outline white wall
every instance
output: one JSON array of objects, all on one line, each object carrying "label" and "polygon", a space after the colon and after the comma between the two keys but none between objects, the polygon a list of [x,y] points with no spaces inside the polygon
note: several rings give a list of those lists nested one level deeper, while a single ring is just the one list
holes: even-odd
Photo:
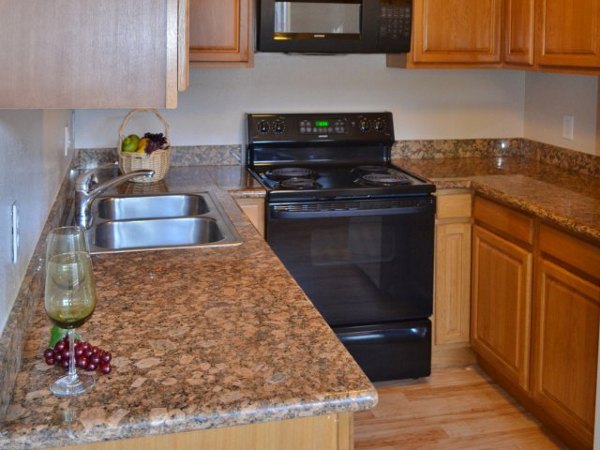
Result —
[{"label": "white wall", "polygon": [[[171,126],[173,145],[222,144],[239,144],[245,141],[243,130],[243,113],[248,112],[345,111],[391,110],[394,114],[397,139],[476,138],[521,137],[523,133],[525,73],[516,71],[408,70],[386,68],[384,55],[311,56],[258,53],[255,57],[255,67],[251,69],[191,69],[189,90],[179,96],[179,106],[176,110],[163,112]],[[117,131],[126,111],[91,111],[76,111],[75,124],[75,145],[80,148],[95,148],[116,146]],[[150,124],[140,126],[154,129],[158,125]]]},{"label": "white wall", "polygon": [[[590,76],[531,72],[526,74],[525,91],[525,124],[524,137],[534,140],[558,146],[593,154],[600,149],[596,149],[597,124],[598,104],[598,76]],[[566,114],[575,118],[574,133],[574,140],[569,140],[562,137],[563,127],[563,118]]]},{"label": "white wall", "polygon": [[[0,111],[0,156],[2,160],[0,167],[0,333],[4,327],[34,249],[69,162],[72,155],[64,157],[64,126],[70,123],[71,111]],[[20,213],[20,229],[21,243],[18,262],[14,266],[11,261],[11,205],[16,200]]]}]

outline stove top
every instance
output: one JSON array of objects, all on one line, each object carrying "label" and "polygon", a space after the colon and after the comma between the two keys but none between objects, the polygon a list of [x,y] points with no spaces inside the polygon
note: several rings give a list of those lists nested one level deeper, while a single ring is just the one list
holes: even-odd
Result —
[{"label": "stove top", "polygon": [[271,167],[267,166],[250,168],[250,170],[266,189],[271,200],[281,199],[286,200],[300,199],[304,200],[364,198],[417,194],[422,194],[433,192],[434,188],[430,182],[390,164],[371,164],[354,166],[335,166],[329,165],[309,167],[297,165]]},{"label": "stove top", "polygon": [[392,165],[390,161],[394,135],[392,114],[388,112],[362,113],[247,114],[247,167],[266,189],[269,201],[287,201],[377,198],[405,195],[426,195],[436,190],[434,185],[426,180]]}]

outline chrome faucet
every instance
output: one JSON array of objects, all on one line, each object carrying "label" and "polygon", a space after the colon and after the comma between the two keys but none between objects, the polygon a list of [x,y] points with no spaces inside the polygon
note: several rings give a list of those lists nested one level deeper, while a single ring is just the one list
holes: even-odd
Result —
[{"label": "chrome faucet", "polygon": [[91,206],[94,200],[109,188],[116,186],[135,177],[142,176],[150,177],[154,175],[154,170],[137,170],[117,177],[98,185],[97,171],[102,168],[113,167],[117,165],[101,166],[80,175],[75,184],[75,215],[74,220],[75,224],[85,229],[90,228],[92,221],[91,210]]}]

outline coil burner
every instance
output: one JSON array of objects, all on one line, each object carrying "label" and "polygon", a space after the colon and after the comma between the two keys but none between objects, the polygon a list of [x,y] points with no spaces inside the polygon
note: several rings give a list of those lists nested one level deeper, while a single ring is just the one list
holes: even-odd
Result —
[{"label": "coil burner", "polygon": [[399,173],[370,173],[361,177],[358,181],[362,183],[380,186],[387,186],[409,184],[411,183],[410,179],[404,175]]},{"label": "coil burner", "polygon": [[296,190],[317,189],[321,187],[314,179],[310,178],[304,178],[295,177],[282,180],[280,184],[281,188]]},{"label": "coil burner", "polygon": [[269,170],[265,173],[266,177],[276,181],[289,179],[294,178],[304,179],[306,178],[310,179],[312,178],[316,178],[317,174],[315,171],[307,168],[297,167],[283,167]]}]

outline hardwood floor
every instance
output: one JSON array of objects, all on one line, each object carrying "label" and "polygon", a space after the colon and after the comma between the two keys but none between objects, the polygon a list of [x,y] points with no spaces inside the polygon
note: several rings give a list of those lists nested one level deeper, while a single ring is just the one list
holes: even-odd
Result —
[{"label": "hardwood floor", "polygon": [[539,423],[475,366],[464,368],[439,369],[426,379],[376,384],[380,401],[375,409],[355,414],[355,450],[400,450],[423,449],[498,450],[511,449],[534,450],[550,450],[567,448],[543,429]]}]

